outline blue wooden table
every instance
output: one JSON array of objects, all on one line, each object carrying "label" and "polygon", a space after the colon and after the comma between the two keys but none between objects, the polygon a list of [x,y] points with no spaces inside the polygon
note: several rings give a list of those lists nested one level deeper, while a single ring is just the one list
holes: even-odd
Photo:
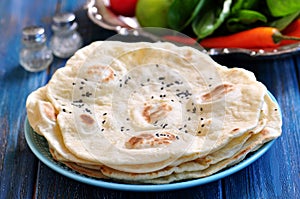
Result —
[{"label": "blue wooden table", "polygon": [[[55,70],[63,66],[66,60],[55,58],[49,69],[38,73],[26,72],[19,64],[18,55],[20,48],[21,31],[23,27],[34,24],[45,26],[47,35],[51,36],[50,23],[55,11],[56,2],[49,0],[40,1],[36,0],[1,0],[0,5],[0,143],[0,198],[108,198],[210,198],[300,198],[300,96],[299,92],[300,74],[300,52],[284,56],[260,59],[224,56],[213,57],[220,63],[232,67],[236,66],[245,68],[254,72],[259,80],[264,83],[277,99],[282,109],[283,119],[283,134],[263,156],[246,168],[230,176],[214,182],[200,186],[180,190],[165,192],[129,192],[106,189],[92,186],[75,181],[58,174],[39,161],[30,150],[24,137],[24,123],[26,116],[25,102],[28,94],[39,87],[45,85]],[[94,40],[103,40],[114,33],[100,28],[89,21],[83,8],[84,0],[62,2],[61,10],[75,12],[79,23],[79,31],[83,37],[85,46]]]}]

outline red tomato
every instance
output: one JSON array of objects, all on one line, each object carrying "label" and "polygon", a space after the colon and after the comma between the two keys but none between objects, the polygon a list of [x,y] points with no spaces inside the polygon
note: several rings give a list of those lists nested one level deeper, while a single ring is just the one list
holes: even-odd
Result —
[{"label": "red tomato", "polygon": [[130,17],[134,16],[135,14],[135,9],[137,1],[138,0],[110,0],[110,2],[111,10],[116,14],[125,16]]}]

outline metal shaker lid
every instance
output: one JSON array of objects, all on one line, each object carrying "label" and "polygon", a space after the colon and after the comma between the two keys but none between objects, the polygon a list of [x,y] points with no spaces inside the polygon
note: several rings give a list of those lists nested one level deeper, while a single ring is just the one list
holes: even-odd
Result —
[{"label": "metal shaker lid", "polygon": [[37,26],[30,26],[23,28],[22,33],[22,37],[23,41],[32,41],[39,42],[41,43],[46,41],[45,30],[43,27]]},{"label": "metal shaker lid", "polygon": [[59,29],[73,29],[77,27],[77,23],[75,22],[76,16],[75,18],[75,14],[71,13],[58,13],[60,14],[56,14],[53,18],[53,23],[52,27],[54,30]]}]

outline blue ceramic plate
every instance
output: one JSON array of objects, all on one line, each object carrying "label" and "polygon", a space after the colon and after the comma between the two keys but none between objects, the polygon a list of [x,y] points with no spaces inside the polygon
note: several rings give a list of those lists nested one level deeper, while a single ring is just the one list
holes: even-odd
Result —
[{"label": "blue ceramic plate", "polygon": [[[212,182],[221,179],[234,173],[246,167],[252,163],[260,157],[271,147],[275,140],[271,141],[267,143],[262,147],[258,150],[250,154],[241,162],[232,167],[228,168],[210,176],[198,179],[159,185],[129,184],[107,181],[86,176],[74,171],[67,167],[63,164],[58,162],[53,159],[48,149],[48,144],[45,138],[41,136],[34,132],[26,118],[25,125],[25,137],[28,144],[33,153],[37,156],[37,158],[49,167],[59,173],[65,176],[78,181],[84,183],[100,187],[119,190],[132,191],[162,191],[175,190],[197,186]],[[269,93],[273,100],[276,102],[275,98]]]}]

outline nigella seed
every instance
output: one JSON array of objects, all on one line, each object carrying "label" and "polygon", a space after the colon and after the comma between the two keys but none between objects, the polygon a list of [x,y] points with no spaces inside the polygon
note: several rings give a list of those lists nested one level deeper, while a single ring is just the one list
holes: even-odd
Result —
[{"label": "nigella seed", "polygon": [[73,81],[72,85],[76,85],[75,81],[74,83]]},{"label": "nigella seed", "polygon": [[274,111],[275,111],[279,110],[275,108]]},{"label": "nigella seed", "polygon": [[192,113],[196,113],[196,107],[194,107],[192,111],[194,112]]},{"label": "nigella seed", "polygon": [[128,121],[131,119],[127,118],[125,119]]},{"label": "nigella seed", "polygon": [[176,136],[176,139],[179,140],[179,138],[180,137]]},{"label": "nigella seed", "polygon": [[101,129],[101,131],[104,131],[104,129]]},{"label": "nigella seed", "polygon": [[182,128],[177,129],[180,130],[182,130]]},{"label": "nigella seed", "polygon": [[122,84],[120,84],[119,87],[122,87]]},{"label": "nigella seed", "polygon": [[192,120],[190,119],[192,118],[188,117],[188,121]]},{"label": "nigella seed", "polygon": [[172,100],[171,98],[171,102],[174,102],[173,98]]},{"label": "nigella seed", "polygon": [[161,87],[160,90],[163,90],[164,88],[165,87]]},{"label": "nigella seed", "polygon": [[107,115],[107,113],[103,113],[103,116]]},{"label": "nigella seed", "polygon": [[83,80],[82,82],[81,80],[81,84],[84,84]]},{"label": "nigella seed", "polygon": [[154,96],[151,96],[151,99],[154,99]]},{"label": "nigella seed", "polygon": [[203,111],[203,109],[204,108],[200,107],[200,111]]},{"label": "nigella seed", "polygon": [[186,124],[182,127],[186,128],[188,126]]},{"label": "nigella seed", "polygon": [[66,112],[66,109],[62,109],[63,112]]},{"label": "nigella seed", "polygon": [[139,85],[144,86],[144,84],[142,83]]},{"label": "nigella seed", "polygon": [[211,87],[213,85],[209,84],[208,86]]},{"label": "nigella seed", "polygon": [[131,129],[126,129],[126,131],[129,131]]},{"label": "nigella seed", "polygon": [[81,90],[84,88],[82,87],[78,88]]},{"label": "nigella seed", "polygon": [[166,79],[164,78],[166,77],[160,77],[157,79],[162,80]]},{"label": "nigella seed", "polygon": [[103,120],[102,123],[103,124],[107,121]]},{"label": "nigella seed", "polygon": [[87,81],[89,81],[85,78],[84,80]]},{"label": "nigella seed", "polygon": [[201,118],[201,120],[204,120],[204,118]]},{"label": "nigella seed", "polygon": [[204,127],[205,125],[206,124],[202,124],[201,127]]},{"label": "nigella seed", "polygon": [[185,129],[185,133],[188,133],[187,129],[186,131]]},{"label": "nigella seed", "polygon": [[198,134],[201,134],[201,131],[198,131]]},{"label": "nigella seed", "polygon": [[159,134],[158,133],[154,134],[157,136],[155,137],[159,137]]},{"label": "nigella seed", "polygon": [[158,63],[157,65],[156,63],[156,67],[159,67]]},{"label": "nigella seed", "polygon": [[151,80],[148,78],[147,81],[148,82]]},{"label": "nigella seed", "polygon": [[163,96],[164,97],[166,97],[165,93]]}]

